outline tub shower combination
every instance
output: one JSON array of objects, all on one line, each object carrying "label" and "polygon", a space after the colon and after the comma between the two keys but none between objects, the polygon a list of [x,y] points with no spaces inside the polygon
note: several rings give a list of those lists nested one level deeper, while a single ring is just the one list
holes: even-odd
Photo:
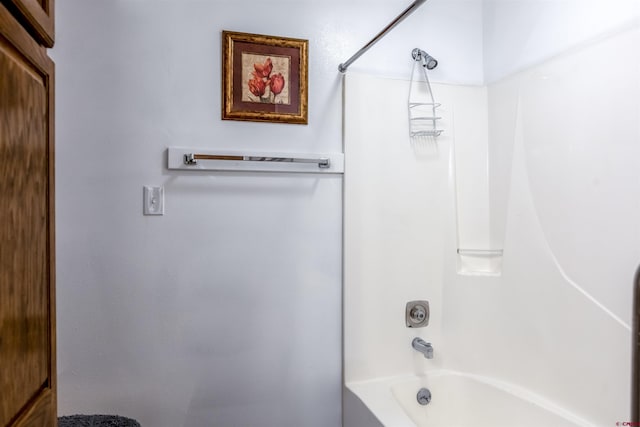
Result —
[{"label": "tub shower combination", "polygon": [[[545,207],[561,200],[554,192],[563,186],[545,182],[549,166],[538,160],[540,153],[565,154],[559,150],[573,134],[574,123],[554,122],[558,132],[536,133],[542,120],[554,121],[558,111],[543,110],[553,95],[590,117],[584,91],[571,85],[591,79],[567,74],[587,69],[588,59],[640,43],[640,31],[626,30],[484,87],[433,84],[433,93],[426,72],[439,64],[431,55],[417,48],[411,53],[424,78],[419,83],[428,95],[422,103],[412,102],[413,75],[408,81],[349,74],[344,77],[345,138],[344,339],[344,427],[492,427],[601,426],[630,421],[630,326],[601,300],[607,301],[587,277],[577,274],[564,246],[572,218],[546,214]],[[418,0],[340,67],[341,72],[426,0]],[[489,210],[488,157],[498,152],[492,172],[510,184],[491,188],[493,204]],[[600,155],[597,135],[585,142],[583,138],[565,152],[580,149]],[[427,107],[416,120],[425,125],[416,132],[411,109],[419,104]],[[589,167],[575,168],[571,171],[595,182]],[[625,103],[637,101],[638,94],[621,92]],[[383,103],[369,103],[372,86]],[[592,353],[591,342],[606,350],[606,355]],[[502,221],[497,233],[490,212]],[[488,125],[494,132],[491,149],[488,143]],[[470,160],[483,175],[473,175]],[[484,206],[479,202],[481,193],[487,194]],[[463,198],[476,197],[473,204]],[[407,129],[407,92],[409,124]]]},{"label": "tub shower combination", "polygon": [[[350,405],[364,405],[377,417],[377,426],[394,427],[472,427],[508,427],[519,426],[526,427],[595,426],[586,420],[579,418],[542,397],[522,389],[484,377],[454,371],[441,370],[430,372],[426,375],[389,378],[354,384],[349,384],[346,393],[356,396],[359,402],[352,402],[347,399]],[[349,421],[346,426],[372,426],[372,424],[358,424],[358,421]],[[344,410],[357,412],[358,408],[348,406]]]},{"label": "tub shower combination", "polygon": [[[357,415],[364,407],[373,414],[377,425],[388,427],[464,427],[468,426],[489,427],[541,427],[545,426],[562,427],[596,427],[592,423],[578,417],[548,400],[525,389],[487,377],[443,369],[429,371],[425,374],[409,375],[348,383],[346,387],[345,411],[350,411],[356,415],[346,414],[345,427],[370,427],[374,421]],[[422,328],[428,326],[429,311],[422,308],[429,305],[427,301],[407,302],[407,328]],[[411,347],[428,361],[434,358],[433,345],[416,336],[411,342]]]}]

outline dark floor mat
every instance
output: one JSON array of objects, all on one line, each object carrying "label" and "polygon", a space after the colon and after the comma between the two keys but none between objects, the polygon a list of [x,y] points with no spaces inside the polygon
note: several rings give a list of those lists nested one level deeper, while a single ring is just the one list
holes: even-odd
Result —
[{"label": "dark floor mat", "polygon": [[106,415],[74,415],[70,416],[58,417],[58,427],[141,427],[137,421],[125,417]]}]

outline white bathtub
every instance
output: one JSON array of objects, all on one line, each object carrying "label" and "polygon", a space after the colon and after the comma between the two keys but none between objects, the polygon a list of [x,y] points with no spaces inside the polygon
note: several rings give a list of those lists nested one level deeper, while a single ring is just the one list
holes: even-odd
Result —
[{"label": "white bathtub", "polygon": [[[594,425],[545,399],[526,390],[488,378],[452,371],[429,372],[424,376],[395,377],[359,382],[347,383],[347,390],[356,396],[382,426],[389,427],[562,427],[590,427]],[[371,421],[359,423],[357,418],[364,419],[353,406],[357,400],[345,398],[345,427],[372,425]],[[425,407],[417,403],[416,394],[421,387],[427,387],[432,392],[432,401]]]}]

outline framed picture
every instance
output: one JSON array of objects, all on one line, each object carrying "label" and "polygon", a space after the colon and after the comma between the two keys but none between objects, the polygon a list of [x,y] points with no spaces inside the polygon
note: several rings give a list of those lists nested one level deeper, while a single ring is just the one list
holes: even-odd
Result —
[{"label": "framed picture", "polygon": [[222,35],[223,68],[222,73],[222,120],[236,120],[304,124],[308,124],[308,40],[224,31]]}]

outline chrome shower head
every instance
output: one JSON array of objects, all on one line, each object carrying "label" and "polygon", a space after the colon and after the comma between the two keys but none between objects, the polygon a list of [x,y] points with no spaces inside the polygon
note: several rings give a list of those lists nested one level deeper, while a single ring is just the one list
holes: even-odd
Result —
[{"label": "chrome shower head", "polygon": [[429,70],[432,70],[437,67],[438,61],[430,55],[424,51],[418,48],[414,48],[412,52],[412,56],[414,60],[421,62],[423,67],[425,67]]},{"label": "chrome shower head", "polygon": [[438,63],[438,61],[429,55],[428,54],[422,57],[423,65],[423,66],[427,68],[428,70],[432,70],[437,67]]}]

